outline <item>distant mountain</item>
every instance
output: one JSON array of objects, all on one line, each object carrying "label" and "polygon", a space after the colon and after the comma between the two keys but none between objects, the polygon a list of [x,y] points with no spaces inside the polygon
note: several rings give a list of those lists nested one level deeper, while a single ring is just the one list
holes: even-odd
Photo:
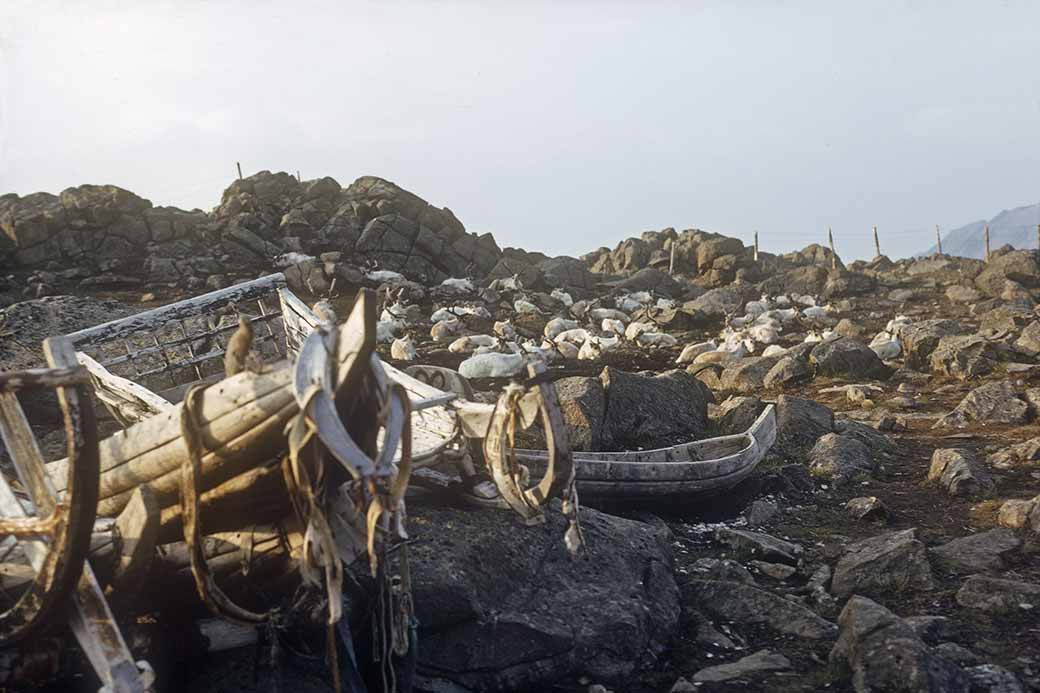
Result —
[{"label": "distant mountain", "polygon": [[[942,237],[942,245],[944,254],[982,259],[985,254],[984,227],[989,224],[991,249],[995,250],[1005,244],[1009,244],[1017,249],[1037,249],[1037,224],[1040,224],[1040,203],[1003,211],[988,222],[984,220],[972,222],[949,232]],[[918,256],[934,254],[937,248],[933,246]]]}]

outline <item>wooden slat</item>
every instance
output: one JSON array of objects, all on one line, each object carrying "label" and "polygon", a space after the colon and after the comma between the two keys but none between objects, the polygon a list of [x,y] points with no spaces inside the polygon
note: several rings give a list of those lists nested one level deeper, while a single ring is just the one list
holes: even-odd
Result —
[{"label": "wooden slat", "polygon": [[80,348],[84,346],[98,344],[140,333],[150,332],[163,326],[172,320],[203,315],[218,307],[237,302],[245,301],[271,293],[287,284],[283,273],[276,273],[248,282],[243,283],[146,311],[138,314],[74,332],[68,335],[74,346]]}]

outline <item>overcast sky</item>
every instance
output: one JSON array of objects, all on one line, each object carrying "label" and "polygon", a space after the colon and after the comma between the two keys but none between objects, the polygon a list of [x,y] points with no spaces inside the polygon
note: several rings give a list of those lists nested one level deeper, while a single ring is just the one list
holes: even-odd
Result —
[{"label": "overcast sky", "polygon": [[362,174],[380,175],[457,214],[469,231],[492,231],[501,245],[576,255],[650,229],[698,227],[750,240],[757,228],[765,251],[788,251],[825,238],[832,225],[839,253],[846,258],[873,256],[870,226],[879,225],[884,252],[901,257],[930,245],[936,222],[948,228],[1040,200],[1040,2],[1017,2],[462,2],[381,0],[373,3],[157,2],[58,2],[6,0],[0,6],[0,193],[54,191],[87,182],[119,184],[159,204],[211,209],[241,160],[244,171],[299,170],[306,179],[330,174],[345,186]]}]

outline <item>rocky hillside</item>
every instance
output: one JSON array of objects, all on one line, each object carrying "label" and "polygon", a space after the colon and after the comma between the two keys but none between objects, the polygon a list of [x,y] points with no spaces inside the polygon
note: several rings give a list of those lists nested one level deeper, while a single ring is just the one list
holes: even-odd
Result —
[{"label": "rocky hillside", "polygon": [[[1016,249],[1037,249],[1037,226],[1040,222],[1040,204],[1036,204],[1003,211],[988,221],[983,220],[975,221],[950,231],[942,239],[944,253],[957,256],[982,259],[985,255],[984,228],[989,225],[991,249],[995,249],[1006,244]],[[937,248],[933,246],[920,255],[926,256],[935,254]]]}]

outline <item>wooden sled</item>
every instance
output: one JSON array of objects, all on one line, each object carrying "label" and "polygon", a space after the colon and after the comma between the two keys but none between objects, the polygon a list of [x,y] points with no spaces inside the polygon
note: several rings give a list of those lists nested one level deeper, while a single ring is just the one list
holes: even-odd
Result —
[{"label": "wooden sled", "polygon": [[[67,623],[107,691],[150,691],[154,679],[147,663],[133,661],[87,557],[92,545],[98,490],[98,436],[86,370],[78,366],[69,340],[50,337],[43,345],[50,369],[0,374],[0,435],[25,493],[17,493],[0,474],[0,533],[4,559],[0,563],[5,597],[15,593],[13,603],[0,614],[0,646],[15,644],[53,624],[55,617],[69,606]],[[55,388],[63,421],[67,454],[59,489],[46,472],[43,455],[16,397],[16,392],[44,388]]]}]

